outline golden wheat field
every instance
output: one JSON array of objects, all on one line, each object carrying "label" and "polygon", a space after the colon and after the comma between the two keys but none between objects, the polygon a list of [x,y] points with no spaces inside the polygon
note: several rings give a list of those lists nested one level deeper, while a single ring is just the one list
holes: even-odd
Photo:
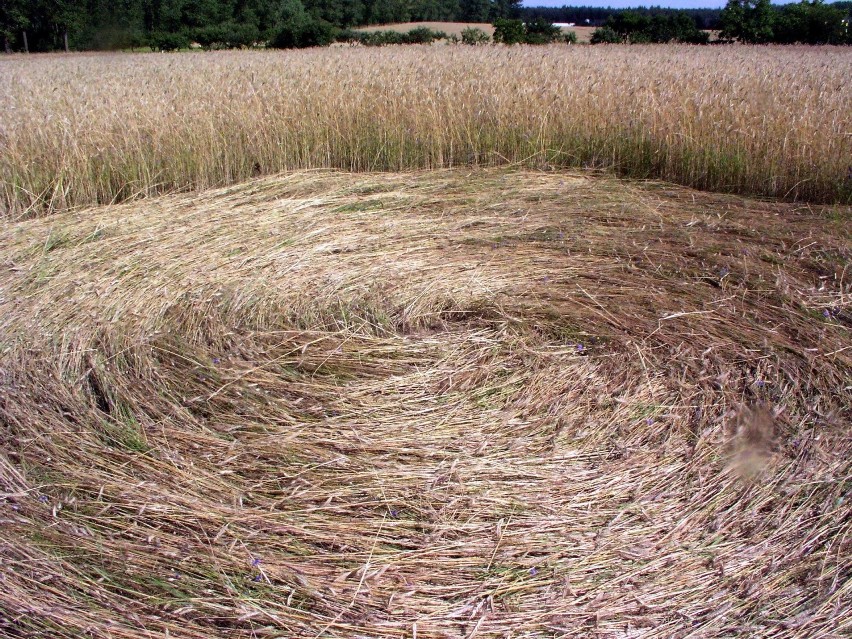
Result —
[{"label": "golden wheat field", "polygon": [[850,52],[827,48],[640,46],[564,47],[415,47],[131,55],[17,56],[0,59],[0,472],[0,637],[235,639],[345,638],[840,639],[852,634],[852,221],[850,199]]},{"label": "golden wheat field", "polygon": [[661,179],[699,188],[814,202],[852,202],[852,88],[852,52],[848,48],[639,46],[462,47],[340,48],[294,52],[255,52],[19,57],[0,61],[0,201],[5,217],[15,219],[80,205],[103,204],[147,194],[221,186],[262,174],[317,167],[351,170],[401,170],[519,163],[536,167],[604,168],[631,177]]}]

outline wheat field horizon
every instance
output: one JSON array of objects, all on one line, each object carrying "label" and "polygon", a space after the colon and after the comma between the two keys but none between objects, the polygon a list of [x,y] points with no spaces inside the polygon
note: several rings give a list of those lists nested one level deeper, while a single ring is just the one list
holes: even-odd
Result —
[{"label": "wheat field horizon", "polygon": [[0,81],[7,89],[0,96],[0,216],[17,219],[170,192],[214,188],[277,172],[319,168],[366,171],[514,165],[535,168],[602,170],[626,177],[669,181],[700,189],[815,203],[852,203],[852,127],[851,53],[847,47],[820,47],[651,45],[471,47],[462,45],[319,49],[299,51],[229,51],[202,53],[15,56],[0,60]]}]

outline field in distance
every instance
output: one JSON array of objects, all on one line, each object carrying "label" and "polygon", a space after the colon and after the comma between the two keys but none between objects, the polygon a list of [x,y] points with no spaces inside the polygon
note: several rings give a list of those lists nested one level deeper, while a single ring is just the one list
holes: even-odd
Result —
[{"label": "field in distance", "polygon": [[[373,31],[392,30],[402,32],[407,32],[415,28],[422,27],[426,27],[430,29],[440,31],[460,37],[463,30],[467,28],[474,28],[482,30],[490,36],[493,36],[494,28],[492,24],[488,23],[430,22],[410,22],[406,23],[398,23],[383,25],[375,25],[356,29],[360,31]],[[563,28],[563,32],[572,31],[577,33],[578,43],[584,43],[588,42],[595,27],[574,26],[575,27]]]},{"label": "field in distance", "polygon": [[852,361],[851,208],[780,204],[580,173],[464,168],[402,173],[296,172],[220,188],[1,224],[0,242],[0,635],[19,637],[205,638],[506,636],[768,638],[842,637],[852,629],[850,438]]}]

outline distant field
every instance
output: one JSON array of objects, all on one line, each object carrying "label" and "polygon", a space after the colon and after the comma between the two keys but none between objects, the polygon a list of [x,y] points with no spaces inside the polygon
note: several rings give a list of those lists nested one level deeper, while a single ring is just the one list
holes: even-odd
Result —
[{"label": "distant field", "polygon": [[[410,22],[408,23],[398,23],[383,25],[375,25],[358,29],[361,31],[371,31],[392,30],[402,32],[406,32],[418,27],[426,27],[434,30],[438,30],[461,37],[461,32],[466,28],[477,28],[487,33],[489,36],[493,36],[494,27],[488,23],[467,23],[445,22]],[[588,42],[594,29],[593,27],[580,27],[563,28],[563,32],[572,31],[577,32],[578,42]]]},{"label": "distant field", "polygon": [[477,28],[485,32],[490,36],[493,35],[494,27],[488,23],[469,23],[447,22],[408,22],[406,23],[397,23],[382,25],[374,25],[360,28],[357,30],[370,32],[375,31],[390,30],[402,32],[406,32],[412,29],[420,27],[426,27],[435,30],[445,31],[448,34],[454,34],[460,37],[462,31],[466,28]]},{"label": "distant field", "polygon": [[177,190],[200,189],[291,169],[334,167],[349,170],[396,170],[518,163],[538,167],[579,167],[610,170],[625,176],[660,179],[706,189],[818,202],[852,202],[852,88],[852,52],[849,48],[641,46],[572,47],[564,44],[544,47],[417,46],[276,51],[16,57],[0,61],[0,216],[14,218]]},{"label": "distant field", "polygon": [[[356,638],[803,639],[848,637],[852,624],[852,432],[851,208],[779,204],[579,173],[465,168],[458,170],[359,174],[313,170],[260,179],[203,193],[180,194],[0,225],[0,636],[37,639],[211,639]],[[162,64],[185,64],[192,56],[161,56]]]}]

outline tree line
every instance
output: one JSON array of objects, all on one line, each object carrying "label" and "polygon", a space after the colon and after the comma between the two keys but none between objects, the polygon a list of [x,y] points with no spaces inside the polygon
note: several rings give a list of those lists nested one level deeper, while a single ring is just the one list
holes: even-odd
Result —
[{"label": "tree line", "polygon": [[827,4],[821,0],[803,0],[799,3],[776,6],[771,5],[770,0],[730,0],[720,14],[721,37],[752,44],[792,44],[796,43],[817,45],[826,44],[852,44],[852,29],[849,24],[852,11],[852,2],[848,1]]},{"label": "tree line", "polygon": [[[852,45],[852,32],[849,19],[852,1],[848,0],[827,5],[823,0],[802,0],[798,3],[776,6],[771,5],[770,0],[728,0],[726,7],[720,11],[715,25],[719,32],[719,43],[738,41],[750,44],[775,44]],[[626,10],[609,15],[604,24],[592,33],[591,43],[654,43],[677,42],[697,44],[708,44],[710,39],[708,32],[700,29],[698,17],[683,11],[647,11]]]},{"label": "tree line", "polygon": [[729,0],[724,10],[698,9],[679,11],[656,7],[621,10],[588,7],[522,8],[519,0],[0,0],[0,34],[5,52],[22,51],[131,49],[145,46],[155,49],[169,50],[187,47],[192,42],[207,48],[234,48],[268,44],[283,47],[329,44],[340,29],[373,24],[418,21],[486,22],[501,25],[496,41],[547,42],[560,37],[546,27],[556,21],[600,26],[593,36],[593,42],[706,42],[705,29],[719,29],[723,40],[755,43],[852,44],[852,30],[849,23],[852,0],[827,4],[822,0],[803,0],[796,4],[773,6],[769,0]]},{"label": "tree line", "polygon": [[651,14],[636,12],[627,10],[610,16],[603,26],[594,31],[590,40],[591,44],[608,43],[663,43],[674,42],[694,44],[708,44],[710,37],[709,32],[699,28],[696,19],[685,12],[670,12]]},{"label": "tree line", "polygon": [[5,51],[93,50],[135,48],[193,41],[226,46],[246,46],[273,41],[283,29],[296,27],[303,31],[413,21],[443,21],[488,22],[517,14],[521,0],[0,0],[0,33]]},{"label": "tree line", "polygon": [[721,9],[712,8],[698,9],[672,9],[660,7],[639,7],[631,9],[617,9],[600,7],[580,6],[565,6],[561,7],[522,7],[519,11],[519,17],[526,22],[536,19],[543,19],[553,23],[573,23],[579,26],[603,26],[610,17],[616,17],[625,12],[629,12],[650,17],[684,15],[692,19],[699,29],[718,29]]}]

